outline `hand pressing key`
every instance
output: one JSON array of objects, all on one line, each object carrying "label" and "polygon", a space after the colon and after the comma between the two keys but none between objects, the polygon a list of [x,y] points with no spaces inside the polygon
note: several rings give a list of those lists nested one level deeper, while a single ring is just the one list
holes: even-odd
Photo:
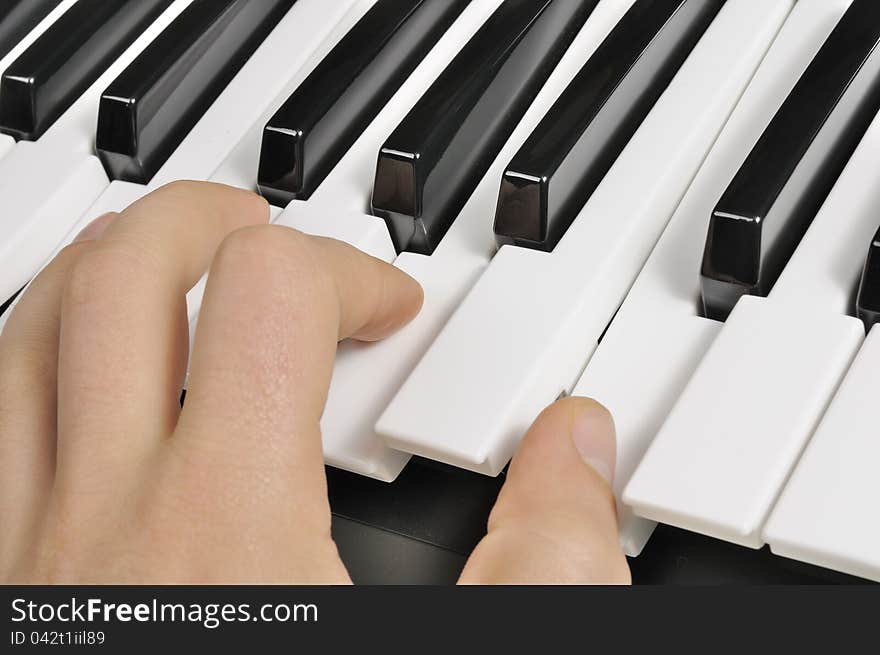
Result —
[{"label": "hand pressing key", "polygon": [[[350,583],[332,540],[319,426],[339,340],[380,340],[405,325],[420,309],[423,294],[418,284],[402,272],[343,243],[268,225],[268,205],[256,195],[217,184],[178,182],[162,188],[117,215],[102,216],[38,276],[13,311],[0,338],[0,578],[11,583]],[[467,583],[627,583],[630,575],[617,541],[615,508],[608,481],[614,468],[615,446],[612,417],[593,401],[570,398],[548,408],[526,434],[490,519],[488,533],[471,556],[460,581]],[[185,409],[178,404],[189,353],[185,293],[211,268],[195,342]]]}]

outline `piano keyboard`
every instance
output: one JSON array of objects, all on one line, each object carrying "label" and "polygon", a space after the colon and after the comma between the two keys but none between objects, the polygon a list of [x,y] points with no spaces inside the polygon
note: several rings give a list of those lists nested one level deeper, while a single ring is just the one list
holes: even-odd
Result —
[{"label": "piano keyboard", "polygon": [[[642,552],[657,522],[880,582],[880,432],[871,404],[880,383],[880,51],[880,3],[863,0],[11,0],[0,18],[0,302],[13,306],[16,293],[88,222],[176,179],[214,180],[262,192],[271,202],[274,223],[345,241],[412,274],[425,288],[425,308],[411,325],[384,343],[341,343],[322,428],[328,465],[392,484],[414,456],[480,474],[499,476],[534,416],[563,392],[594,397],[612,410],[618,427],[617,495],[622,546],[631,557]],[[204,280],[187,295],[191,327],[197,323]]]}]

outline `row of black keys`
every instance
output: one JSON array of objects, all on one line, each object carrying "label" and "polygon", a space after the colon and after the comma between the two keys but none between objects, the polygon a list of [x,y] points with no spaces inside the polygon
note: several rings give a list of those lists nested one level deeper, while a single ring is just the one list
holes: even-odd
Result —
[{"label": "row of black keys", "polygon": [[[386,220],[398,251],[432,253],[597,4],[598,0],[505,0],[413,107],[379,151],[371,211]],[[712,214],[702,268],[705,315],[723,320],[742,294],[767,295],[880,107],[880,2],[855,0],[753,149]],[[726,0],[637,0],[563,93],[508,166],[501,183],[495,223],[498,243],[552,250],[722,8]],[[467,6],[468,0],[378,0],[265,125],[258,178],[259,190],[278,206],[309,197]],[[101,98],[96,148],[112,178],[147,183],[295,0],[196,0],[119,77]],[[37,139],[141,32],[171,4],[171,0],[80,0],[5,72],[0,89],[0,130],[21,139]],[[873,243],[859,294],[858,312],[868,326],[880,321],[880,233]],[[59,3],[55,1],[12,0],[12,9],[0,23],[0,38],[8,41]]]}]

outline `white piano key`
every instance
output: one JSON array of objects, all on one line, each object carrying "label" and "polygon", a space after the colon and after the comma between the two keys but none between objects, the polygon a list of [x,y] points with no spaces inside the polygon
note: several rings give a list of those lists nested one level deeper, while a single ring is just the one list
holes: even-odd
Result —
[{"label": "white piano key", "polygon": [[[61,242],[56,245],[43,264],[40,270],[53,260],[63,248],[72,243],[76,236],[94,219],[106,213],[120,211],[143,196],[145,188],[140,185],[126,182],[113,182],[107,188],[91,206],[82,214],[83,218],[79,220]],[[23,294],[20,294],[0,318],[0,333],[13,310]],[[0,160],[0,175],[3,174],[2,160]],[[31,284],[28,282],[25,290]]]},{"label": "white piano key", "polygon": [[397,254],[384,221],[376,217],[339,209],[319,203],[306,202],[295,200],[284,210],[279,210],[279,214],[273,223],[299,230],[310,235],[338,239],[356,247],[368,254],[389,263],[395,260]]},{"label": "white piano key", "polygon": [[[373,344],[340,343],[323,425],[325,458],[332,465],[383,480],[392,481],[399,473],[410,456],[387,447],[375,432],[374,426],[380,414],[455,307],[485,267],[494,249],[492,226],[498,184],[504,167],[590,55],[631,5],[633,0],[606,0],[601,2],[478,187],[445,237],[431,256],[403,253],[395,261],[395,265],[421,282],[425,292],[425,303],[419,316],[401,332],[382,342]],[[373,159],[370,170],[376,166]]]},{"label": "white piano key", "polygon": [[618,522],[621,546],[628,556],[639,556],[657,523],[635,514],[631,508],[620,500],[626,487],[644,454],[690,377],[721,328],[719,322],[683,313],[673,313],[656,315],[628,313],[624,316],[619,314],[593,356],[584,374],[574,389],[574,395],[594,398],[607,407],[614,417],[617,436],[617,457],[614,490],[618,503]]},{"label": "white piano key", "polygon": [[[494,476],[504,467],[533,418],[562,391],[572,389],[601,334],[654,245],[791,8],[791,0],[758,3],[735,0],[726,5],[553,253],[504,246],[379,420],[377,429],[389,446]],[[458,265],[470,275],[479,273],[473,266]],[[490,219],[479,227],[489,234]]]},{"label": "white piano key", "polygon": [[1,158],[10,151],[13,147],[15,143],[14,139],[7,135],[0,135],[0,158]]},{"label": "white piano key", "polygon": [[40,142],[22,142],[16,144],[0,162],[0,204],[3,208],[0,218],[0,267],[3,271],[0,281],[0,298],[7,299],[27,283],[81,214],[87,209],[109,182],[99,158],[83,153],[44,147]]},{"label": "white piano key", "polygon": [[89,207],[55,248],[43,265],[48,264],[65,246],[69,245],[80,232],[84,228],[96,218],[104,214],[112,212],[120,212],[144,196],[148,192],[148,188],[139,184],[121,181],[112,181],[94,202]]},{"label": "white piano key", "polygon": [[877,229],[880,200],[880,118],[876,118],[828,199],[828,206],[819,213],[776,283],[770,295],[773,301],[791,306],[817,306],[839,314],[852,313],[854,296],[861,276],[866,249]]},{"label": "white piano key", "polygon": [[33,143],[19,142],[0,162],[0,204],[5,208],[0,220],[0,267],[5,272],[0,279],[0,298],[8,299],[28,281],[81,216],[108,185],[109,181],[100,162],[93,153],[94,130],[100,95],[109,84],[192,0],[177,0],[144,32],[52,126],[39,140]]},{"label": "white piano key", "polygon": [[876,211],[880,194],[880,116],[866,134],[768,298],[742,298],[676,404],[626,488],[624,498],[637,514],[754,547],[763,545],[760,529],[777,495],[864,338],[862,321],[846,315],[858,282],[864,244],[869,242],[876,228]]},{"label": "white piano key", "polygon": [[750,296],[741,298],[680,397],[625,489],[623,499],[638,515],[756,549],[763,545],[760,530],[774,500],[864,337],[863,325],[857,319],[823,311],[791,311],[791,307]]},{"label": "white piano key", "polygon": [[[594,397],[608,407],[616,418],[618,452],[614,494],[619,498],[644,454],[698,364],[720,329],[722,324],[698,316],[700,289],[699,270],[708,222],[715,204],[784,100],[852,0],[800,0],[791,13],[629,293],[574,390],[575,395]],[[639,555],[656,523],[638,516],[618,500],[618,516],[622,546],[629,556]]]},{"label": "white piano key", "polygon": [[880,387],[880,327],[875,327],[864,344],[782,493],[764,529],[764,538],[774,553],[880,582],[880,522],[877,518],[877,502],[880,497],[880,477],[877,472],[880,455],[880,443],[876,407],[877,391]]}]

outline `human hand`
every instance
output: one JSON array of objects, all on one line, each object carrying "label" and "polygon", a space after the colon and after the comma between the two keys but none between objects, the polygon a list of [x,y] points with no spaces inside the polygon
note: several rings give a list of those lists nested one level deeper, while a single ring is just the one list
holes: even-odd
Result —
[{"label": "human hand", "polygon": [[[422,303],[421,287],[404,273],[345,244],[268,224],[268,205],[256,195],[219,185],[176,182],[146,197],[119,214],[100,218],[36,278],[9,318],[0,341],[0,579],[14,583],[345,583],[350,581],[332,540],[319,426],[339,339],[378,340],[398,330],[416,315]],[[608,412],[592,401],[570,398],[543,412],[523,441],[489,521],[489,530],[461,574],[464,583],[626,583],[630,575],[617,542],[615,506],[607,481],[614,470],[614,427]],[[185,293],[211,268],[196,336],[185,408],[178,400],[186,376],[189,344]]]}]

